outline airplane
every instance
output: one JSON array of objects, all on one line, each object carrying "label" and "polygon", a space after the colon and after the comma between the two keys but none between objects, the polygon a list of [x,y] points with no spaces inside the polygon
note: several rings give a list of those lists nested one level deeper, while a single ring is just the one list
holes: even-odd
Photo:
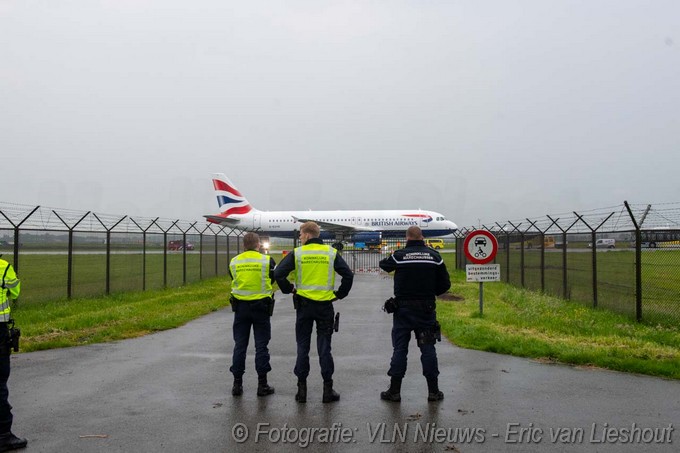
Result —
[{"label": "airplane", "polygon": [[264,236],[287,238],[294,238],[303,222],[314,221],[321,227],[321,239],[348,240],[358,242],[379,242],[381,238],[394,237],[403,238],[408,227],[416,225],[420,227],[425,237],[436,237],[449,235],[457,231],[457,225],[438,212],[423,210],[347,210],[325,211],[261,211],[254,208],[230,180],[223,173],[215,173],[212,180],[220,211],[217,215],[203,215],[209,222],[244,231],[252,231]]}]

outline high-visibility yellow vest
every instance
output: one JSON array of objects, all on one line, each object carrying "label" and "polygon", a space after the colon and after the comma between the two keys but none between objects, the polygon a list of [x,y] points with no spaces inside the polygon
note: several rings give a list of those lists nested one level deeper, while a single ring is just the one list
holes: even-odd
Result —
[{"label": "high-visibility yellow vest", "polygon": [[10,318],[10,299],[17,299],[20,292],[20,282],[12,266],[7,261],[0,259],[0,283],[1,287],[0,294],[0,322],[8,322]]},{"label": "high-visibility yellow vest", "polygon": [[323,244],[313,244],[302,245],[294,250],[295,260],[296,283],[295,284],[297,294],[306,298],[316,301],[329,301],[335,299],[334,291],[335,279],[334,262],[337,252],[336,248]]},{"label": "high-visibility yellow vest", "polygon": [[233,278],[231,290],[232,294],[239,300],[254,300],[271,297],[273,293],[271,281],[269,276],[270,272],[270,257],[253,250],[249,250],[240,254],[232,259],[230,263],[230,270]]}]

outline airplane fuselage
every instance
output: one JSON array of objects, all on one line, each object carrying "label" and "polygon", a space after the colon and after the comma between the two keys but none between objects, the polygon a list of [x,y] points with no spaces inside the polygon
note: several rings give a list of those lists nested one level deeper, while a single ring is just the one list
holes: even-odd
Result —
[{"label": "airplane fuselage", "polygon": [[[403,237],[407,228],[411,226],[416,226],[420,227],[425,237],[444,236],[452,233],[457,229],[456,225],[437,212],[420,210],[369,210],[347,211],[258,211],[254,210],[246,214],[229,216],[234,221],[238,220],[238,224],[230,224],[240,230],[255,231],[265,236],[292,238],[301,225],[301,219],[314,221],[321,224],[330,223],[340,226],[346,226],[348,230],[380,232],[383,237]],[[322,238],[333,238],[338,234],[331,231],[322,231]]]}]

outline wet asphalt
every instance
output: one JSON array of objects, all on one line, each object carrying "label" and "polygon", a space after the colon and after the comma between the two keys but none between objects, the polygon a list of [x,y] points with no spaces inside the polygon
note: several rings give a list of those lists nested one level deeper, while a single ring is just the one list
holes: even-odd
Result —
[{"label": "wet asphalt", "polygon": [[[391,278],[380,275],[357,275],[350,297],[334,304],[341,314],[340,331],[333,338],[336,389],[341,395],[340,403],[321,404],[322,383],[313,341],[307,404],[295,403],[296,379],[292,371],[295,362],[294,313],[290,297],[279,295],[272,325],[270,385],[276,387],[276,395],[258,399],[252,340],[250,345],[243,396],[234,399],[230,393],[232,378],[228,371],[233,343],[231,335],[232,312],[228,309],[205,316],[180,328],[126,341],[13,355],[9,397],[14,409],[14,432],[29,439],[29,452],[157,452],[310,451],[459,452],[647,452],[675,452],[680,445],[680,383],[651,377],[541,363],[531,360],[457,348],[445,340],[437,346],[441,374],[440,385],[446,396],[443,402],[429,403],[415,340],[411,344],[408,373],[402,386],[402,403],[385,403],[378,398],[390,380],[386,375],[391,353],[391,318],[380,310],[381,302],[391,294]],[[637,433],[632,443],[623,435],[625,429]]]}]

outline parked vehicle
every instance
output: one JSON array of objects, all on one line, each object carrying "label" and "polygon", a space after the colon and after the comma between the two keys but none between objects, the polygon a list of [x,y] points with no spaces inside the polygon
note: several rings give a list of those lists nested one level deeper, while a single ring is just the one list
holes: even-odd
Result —
[{"label": "parked vehicle", "polygon": [[444,247],[444,243],[443,239],[425,239],[425,245],[426,245],[431,248],[436,249],[443,249]]},{"label": "parked vehicle", "polygon": [[175,251],[183,250],[185,247],[188,251],[194,250],[194,245],[187,241],[185,245],[182,240],[174,240],[168,242],[168,250]]},{"label": "parked vehicle", "polygon": [[[538,235],[530,239],[527,239],[525,243],[526,248],[530,249],[533,248],[540,248],[541,244],[541,237],[542,236]],[[544,235],[543,238],[543,244],[544,248],[555,248],[556,244],[555,237],[550,235]]]},{"label": "parked vehicle", "polygon": [[[615,248],[616,243],[615,239],[608,239],[604,238],[606,239],[597,239],[595,245],[596,248],[606,248],[611,249]],[[593,247],[592,243],[588,243],[588,247]]]},{"label": "parked vehicle", "polygon": [[[663,228],[664,229],[658,229],[646,230],[641,232],[641,247],[644,248],[671,247],[680,247],[680,230],[675,230]],[[634,240],[633,245],[634,247]]]}]

